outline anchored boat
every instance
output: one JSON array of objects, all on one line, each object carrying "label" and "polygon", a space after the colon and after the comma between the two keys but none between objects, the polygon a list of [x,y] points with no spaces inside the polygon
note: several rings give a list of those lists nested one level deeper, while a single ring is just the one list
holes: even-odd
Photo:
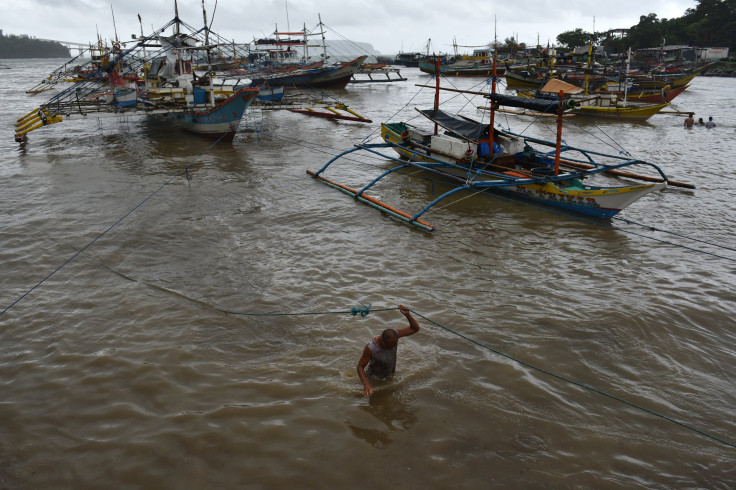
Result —
[{"label": "anchored boat", "polygon": [[[31,131],[67,120],[140,115],[162,115],[190,132],[222,139],[232,139],[245,111],[258,94],[258,88],[243,88],[216,82],[214,70],[198,76],[191,67],[206,53],[209,59],[209,30],[205,29],[203,39],[198,36],[202,31],[186,25],[177,16],[172,20],[149,36],[139,38],[132,47],[113,51],[116,55],[107,62],[98,66],[80,80],[16,121],[15,141],[23,142]],[[169,27],[174,27],[175,33],[169,37],[162,35]],[[146,52],[152,46],[158,47],[158,51]],[[136,77],[122,76],[131,73],[141,75]],[[189,29],[187,33],[182,32],[182,27]]]},{"label": "anchored boat", "polygon": [[[434,226],[420,218],[437,203],[458,192],[467,191],[494,191],[513,195],[530,201],[600,218],[610,218],[649,193],[663,189],[669,184],[690,188],[694,186],[671,181],[657,165],[620,155],[608,155],[595,151],[562,144],[562,123],[565,112],[577,108],[578,103],[560,93],[555,101],[496,94],[494,76],[491,93],[461,91],[468,94],[484,96],[490,100],[492,108],[490,122],[482,123],[466,117],[450,114],[439,109],[439,77],[434,108],[418,112],[434,124],[434,130],[420,128],[403,122],[383,123],[380,130],[384,143],[361,144],[336,156],[317,171],[307,170],[309,175],[397,218],[429,231],[434,230]],[[369,195],[368,191],[386,176],[405,169],[420,169],[455,186],[415,213],[406,213]],[[494,128],[494,111],[499,106],[517,107],[543,114],[557,114],[557,141],[548,141]],[[360,188],[339,183],[325,176],[325,172],[343,157],[364,150],[396,164]],[[586,179],[600,179],[603,174],[615,175],[652,182],[609,185],[586,183]],[[635,167],[649,169],[649,175],[621,171]],[[393,150],[399,157],[382,152],[387,149]]]}]

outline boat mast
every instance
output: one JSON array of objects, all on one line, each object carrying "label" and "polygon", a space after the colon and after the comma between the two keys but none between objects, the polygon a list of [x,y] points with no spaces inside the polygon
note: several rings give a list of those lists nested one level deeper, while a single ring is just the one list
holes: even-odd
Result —
[{"label": "boat mast", "polygon": [[205,7],[204,0],[202,0],[202,6],[204,26],[205,36],[205,47],[207,55],[207,66],[209,85],[210,103],[211,107],[215,107],[215,102],[213,82],[213,73],[211,65],[211,60],[209,42],[209,29],[207,23],[207,19]]},{"label": "boat mast", "polygon": [[556,142],[555,149],[554,172],[555,176],[559,174],[560,158],[561,150],[562,132],[562,128],[564,109],[564,92],[561,88],[558,95],[559,99],[558,105],[557,116]]},{"label": "boat mast", "polygon": [[[441,68],[439,55],[435,55],[435,68],[436,90],[434,102],[435,115],[439,108],[440,79]],[[438,135],[438,124],[439,123],[435,122],[434,127],[434,135]]]},{"label": "boat mast", "polygon": [[[497,21],[494,15],[494,37],[492,69],[491,88],[491,93],[495,95],[497,88],[497,28],[496,30]],[[489,134],[488,141],[490,154],[492,155],[493,153],[495,118],[494,102],[491,101],[490,107]]]},{"label": "boat mast", "polygon": [[592,37],[589,42],[588,58],[587,63],[587,68],[585,71],[585,75],[584,94],[588,96],[589,90],[589,75],[592,65]]},{"label": "boat mast", "polygon": [[111,9],[113,24],[114,29],[115,37],[114,45],[120,45],[119,40],[116,25],[114,14],[114,10],[112,4],[111,5]]},{"label": "boat mast", "polygon": [[303,23],[303,38],[304,46],[303,53],[302,62],[305,63],[309,60],[308,47],[309,47],[307,34],[306,23]]},{"label": "boat mast", "polygon": [[175,7],[175,34],[177,39],[180,33],[180,22],[178,10],[178,5],[177,0],[174,1]]},{"label": "boat mast", "polygon": [[324,33],[323,25],[321,19],[321,14],[318,13],[318,17],[321,34],[323,49],[324,62],[326,63],[327,61],[327,51],[325,38]]},{"label": "boat mast", "polygon": [[[142,23],[142,19],[139,13],[138,15],[139,23],[141,30],[141,38],[143,39],[145,38]],[[146,48],[145,40],[143,43],[143,56],[144,60],[147,59]]]},{"label": "boat mast", "polygon": [[624,106],[625,106],[627,102],[627,98],[629,78],[630,65],[631,53],[631,47],[629,46],[628,50],[626,68],[626,75],[624,79]]}]

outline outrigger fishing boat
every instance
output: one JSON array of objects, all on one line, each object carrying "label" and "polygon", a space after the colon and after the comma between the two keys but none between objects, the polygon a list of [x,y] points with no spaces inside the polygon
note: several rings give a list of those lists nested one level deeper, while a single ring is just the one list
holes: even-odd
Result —
[{"label": "outrigger fishing boat", "polygon": [[[491,103],[490,122],[482,123],[463,116],[450,114],[439,109],[439,77],[437,77],[434,108],[418,112],[434,123],[434,130],[424,130],[404,122],[383,123],[380,130],[384,143],[361,144],[336,156],[317,171],[306,170],[312,177],[390,215],[431,232],[435,227],[420,218],[433,206],[452,195],[464,191],[496,191],[534,202],[598,218],[610,218],[649,193],[664,189],[667,184],[691,188],[692,185],[671,181],[656,164],[619,155],[610,155],[562,144],[561,130],[564,113],[577,107],[578,103],[560,93],[555,101],[533,99],[496,93],[496,78],[492,79],[491,93],[444,89],[489,98]],[[453,185],[452,189],[439,196],[421,210],[413,214],[406,213],[369,195],[368,191],[385,177],[404,169],[419,169]],[[494,112],[498,106],[518,107],[541,113],[555,113],[557,117],[557,141],[548,141],[494,128]],[[365,151],[396,163],[366,185],[355,188],[334,181],[324,175],[329,168],[343,157],[359,151]],[[586,184],[584,180],[602,179],[602,173],[646,181],[652,183],[608,186]],[[650,176],[628,172],[631,167],[648,168]],[[381,149],[391,149],[398,153],[398,158],[382,152]]]},{"label": "outrigger fishing boat", "polygon": [[[181,21],[176,12],[175,18],[149,36],[140,38],[132,47],[112,52],[117,54],[85,77],[16,121],[15,138],[18,142],[26,141],[28,132],[66,120],[139,115],[162,115],[188,131],[224,140],[232,139],[247,108],[258,95],[258,89],[216,83],[214,70],[198,76],[192,69],[195,60],[204,50],[209,60],[209,29],[197,30]],[[162,34],[172,25],[176,30],[172,36],[166,37]],[[141,73],[143,79],[124,77],[131,72]],[[147,53],[146,49],[155,46],[161,49]],[[183,33],[181,27],[188,29],[189,33]]]}]

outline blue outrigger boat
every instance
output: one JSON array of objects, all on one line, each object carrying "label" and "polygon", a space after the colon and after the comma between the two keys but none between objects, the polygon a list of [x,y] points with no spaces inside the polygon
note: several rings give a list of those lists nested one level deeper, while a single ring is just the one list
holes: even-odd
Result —
[{"label": "blue outrigger boat", "polygon": [[[434,109],[418,111],[434,124],[434,130],[424,130],[403,122],[383,123],[380,130],[384,143],[361,144],[334,157],[317,171],[306,170],[312,177],[387,213],[401,220],[431,232],[436,228],[420,218],[438,202],[461,191],[492,191],[508,194],[538,203],[598,218],[611,218],[629,205],[653,191],[665,189],[667,184],[690,188],[694,186],[669,180],[656,164],[619,155],[611,155],[562,144],[561,130],[564,113],[576,107],[576,103],[560,94],[557,101],[526,98],[495,93],[495,77],[491,93],[449,90],[483,96],[491,100],[491,122],[484,124],[466,117],[453,115],[439,110],[439,76]],[[419,169],[456,186],[435,199],[418,212],[412,214],[404,212],[369,195],[367,191],[387,176],[405,169]],[[501,105],[523,108],[542,114],[555,113],[557,117],[557,141],[548,141],[494,128],[494,110]],[[361,150],[397,163],[362,187],[354,188],[334,181],[324,176],[327,169],[343,157]],[[612,186],[588,185],[583,180],[600,174],[606,174],[652,182]],[[650,175],[643,175],[622,170],[633,167],[648,168]],[[385,148],[395,151],[399,157],[384,153]],[[595,161],[604,158],[606,163]]]}]

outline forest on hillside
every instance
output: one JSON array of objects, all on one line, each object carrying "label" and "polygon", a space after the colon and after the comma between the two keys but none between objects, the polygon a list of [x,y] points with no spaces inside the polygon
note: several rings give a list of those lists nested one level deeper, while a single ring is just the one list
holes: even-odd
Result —
[{"label": "forest on hillside", "polygon": [[45,41],[31,38],[25,35],[20,36],[14,35],[2,35],[0,32],[0,59],[42,58],[69,58],[70,54],[69,49],[59,43],[51,41]]},{"label": "forest on hillside", "polygon": [[729,47],[731,52],[736,51],[736,0],[696,0],[697,4],[695,8],[687,9],[682,17],[670,19],[660,18],[654,13],[640,16],[639,23],[631,27],[623,37],[616,36],[609,32],[603,33],[591,33],[578,29],[564,32],[557,36],[557,43],[570,49],[586,45],[592,40],[594,44],[600,45],[612,52],[623,52],[630,47],[636,49],[657,47],[663,44],[672,45],[687,45],[697,47]]}]

